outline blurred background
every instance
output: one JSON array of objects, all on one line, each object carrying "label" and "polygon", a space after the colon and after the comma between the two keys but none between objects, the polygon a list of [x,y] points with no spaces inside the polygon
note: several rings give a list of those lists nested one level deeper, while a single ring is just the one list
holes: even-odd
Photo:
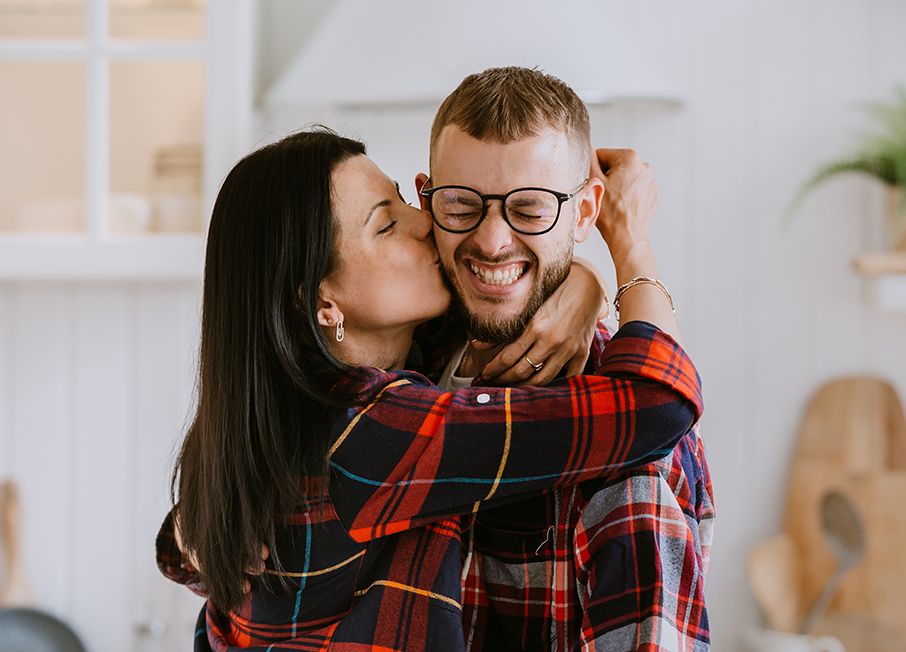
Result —
[{"label": "blurred background", "polygon": [[[750,551],[789,526],[790,476],[803,453],[797,442],[809,401],[824,383],[842,377],[878,377],[903,396],[906,385],[906,254],[892,253],[886,185],[863,175],[843,175],[815,188],[791,217],[785,216],[798,189],[821,165],[856,152],[875,125],[864,103],[897,101],[896,87],[906,83],[906,4],[899,0],[642,0],[508,0],[443,2],[430,0],[0,0],[0,478],[15,478],[21,499],[22,560],[34,605],[68,622],[91,650],[187,650],[200,600],[159,576],[154,563],[154,535],[169,507],[168,484],[174,452],[192,412],[206,219],[221,179],[242,154],[316,120],[367,142],[370,155],[414,201],[414,175],[427,169],[429,127],[438,103],[466,74],[497,65],[538,66],[570,83],[589,104],[595,146],[635,148],[655,168],[661,203],[651,237],[664,281],[671,290],[689,353],[703,376],[706,401],[704,428],[718,515],[707,593],[715,651],[742,649],[747,627],[769,625],[746,576]],[[866,578],[862,588],[845,586],[831,608],[847,608],[897,629],[889,606],[902,599]],[[896,531],[868,513],[876,499],[855,492],[872,563],[894,577],[906,561],[883,561],[878,549],[896,549]],[[796,618],[802,618],[835,567],[833,551],[818,533],[796,541],[796,555],[824,560],[802,589]],[[613,272],[603,243],[590,241],[576,251],[599,265],[613,286]],[[852,472],[861,477],[900,465],[884,457],[895,443]],[[847,432],[849,459],[869,445],[857,419]],[[844,473],[828,467],[818,485],[838,486]],[[898,428],[895,406],[876,428]],[[817,507],[806,507],[801,518],[818,523]],[[832,404],[849,401],[846,390]]]}]

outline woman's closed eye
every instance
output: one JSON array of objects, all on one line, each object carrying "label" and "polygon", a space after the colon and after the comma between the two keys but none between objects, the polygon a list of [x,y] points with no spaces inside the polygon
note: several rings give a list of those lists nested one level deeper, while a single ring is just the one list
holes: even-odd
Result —
[{"label": "woman's closed eye", "polygon": [[395,220],[390,222],[385,226],[378,231],[378,234],[383,234],[387,233],[395,226],[397,222]]}]

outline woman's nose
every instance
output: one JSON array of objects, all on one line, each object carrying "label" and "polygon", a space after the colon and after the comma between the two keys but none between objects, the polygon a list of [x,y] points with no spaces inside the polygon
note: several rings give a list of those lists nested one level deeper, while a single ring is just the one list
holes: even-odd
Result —
[{"label": "woman's nose", "polygon": [[413,235],[419,239],[426,239],[433,234],[433,222],[429,212],[412,206],[411,228]]}]

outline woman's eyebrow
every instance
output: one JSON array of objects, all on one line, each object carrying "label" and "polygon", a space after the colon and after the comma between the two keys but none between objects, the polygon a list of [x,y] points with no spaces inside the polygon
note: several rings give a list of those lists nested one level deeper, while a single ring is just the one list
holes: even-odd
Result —
[{"label": "woman's eyebrow", "polygon": [[371,207],[365,220],[364,221],[363,226],[367,226],[368,223],[371,219],[377,209],[383,207],[389,206],[392,200],[386,199],[376,203],[376,204]]}]

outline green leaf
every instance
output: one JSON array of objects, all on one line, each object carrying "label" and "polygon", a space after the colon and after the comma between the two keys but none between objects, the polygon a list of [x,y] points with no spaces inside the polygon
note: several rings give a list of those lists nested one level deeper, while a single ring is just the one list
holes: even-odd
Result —
[{"label": "green leaf", "polygon": [[[906,174],[901,175],[899,164],[906,164],[906,158],[900,161],[889,157],[879,156],[848,159],[828,164],[822,167],[810,178],[804,183],[792,200],[782,220],[782,226],[787,226],[795,213],[800,207],[806,195],[818,185],[830,178],[845,173],[857,173],[866,174],[888,185],[903,185],[901,180],[906,179]],[[906,166],[901,170],[906,173]]]},{"label": "green leaf", "polygon": [[[800,208],[805,196],[823,182],[840,174],[854,172],[868,175],[886,184],[906,188],[906,86],[899,85],[894,88],[895,101],[887,103],[877,102],[864,104],[863,108],[880,128],[866,136],[862,149],[849,158],[829,163],[823,166],[803,184],[794,196],[781,222],[782,226],[788,225],[796,211]],[[906,210],[906,193],[904,193],[904,210]]]}]

